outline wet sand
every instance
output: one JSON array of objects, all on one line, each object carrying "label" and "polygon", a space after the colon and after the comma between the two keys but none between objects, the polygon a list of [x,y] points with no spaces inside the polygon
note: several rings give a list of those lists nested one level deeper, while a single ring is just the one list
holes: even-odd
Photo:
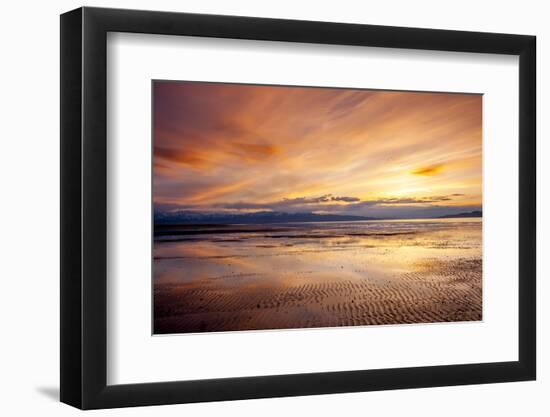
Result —
[{"label": "wet sand", "polygon": [[481,219],[447,219],[442,220],[370,222],[357,222],[241,227],[184,227],[183,234],[165,229],[154,239],[154,334],[225,331],[303,328],[462,321],[482,320]]}]

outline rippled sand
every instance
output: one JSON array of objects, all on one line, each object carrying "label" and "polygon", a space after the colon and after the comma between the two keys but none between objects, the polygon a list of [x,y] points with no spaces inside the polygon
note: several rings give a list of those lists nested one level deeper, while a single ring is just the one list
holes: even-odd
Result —
[{"label": "rippled sand", "polygon": [[368,222],[358,222],[288,225],[259,225],[235,227],[187,227],[175,232],[160,233],[154,244],[154,334],[220,331],[300,328],[482,320],[482,306],[481,219],[447,219],[443,220]]}]

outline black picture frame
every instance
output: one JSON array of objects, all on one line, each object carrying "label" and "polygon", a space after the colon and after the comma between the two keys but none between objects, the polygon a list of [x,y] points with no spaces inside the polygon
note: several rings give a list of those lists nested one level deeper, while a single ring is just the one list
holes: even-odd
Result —
[{"label": "black picture frame", "polygon": [[[61,401],[82,409],[89,409],[290,396],[534,380],[536,376],[536,170],[535,114],[536,98],[536,38],[532,36],[349,24],[242,17],[96,8],[83,7],[61,15],[61,354]],[[517,55],[519,59],[519,294],[519,361],[334,372],[117,385],[107,386],[107,284],[106,260],[107,230],[107,182],[106,41],[108,32],[120,32],[328,44]]]}]

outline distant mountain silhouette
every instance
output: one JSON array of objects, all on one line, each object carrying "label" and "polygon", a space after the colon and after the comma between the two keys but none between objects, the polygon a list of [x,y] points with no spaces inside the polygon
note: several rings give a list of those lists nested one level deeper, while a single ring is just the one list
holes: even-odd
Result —
[{"label": "distant mountain silhouette", "polygon": [[437,218],[459,218],[478,217],[482,217],[482,211],[470,211],[472,212],[467,212],[449,215],[446,215],[440,216]]},{"label": "distant mountain silhouette", "polygon": [[265,211],[261,212],[237,214],[219,213],[202,213],[187,211],[178,211],[174,212],[157,212],[153,215],[155,224],[237,224],[255,224],[278,223],[305,222],[342,221],[377,220],[376,218],[370,217],[348,215],[318,214],[306,212],[298,213],[292,213]]}]

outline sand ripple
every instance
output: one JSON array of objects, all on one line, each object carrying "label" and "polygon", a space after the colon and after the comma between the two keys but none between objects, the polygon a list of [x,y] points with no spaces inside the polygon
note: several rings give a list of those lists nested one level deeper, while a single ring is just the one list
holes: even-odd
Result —
[{"label": "sand ripple", "polygon": [[[262,279],[251,280],[250,274],[179,284],[174,283],[156,284],[154,290],[154,333],[171,333],[267,329],[305,328],[407,323],[425,323],[482,320],[482,264],[480,258],[460,258],[447,261],[427,259],[417,263],[411,272],[396,274],[385,279],[374,279],[365,274],[359,279],[318,279],[313,272],[311,283],[291,285],[262,285]],[[247,278],[246,286],[240,281]]]}]

